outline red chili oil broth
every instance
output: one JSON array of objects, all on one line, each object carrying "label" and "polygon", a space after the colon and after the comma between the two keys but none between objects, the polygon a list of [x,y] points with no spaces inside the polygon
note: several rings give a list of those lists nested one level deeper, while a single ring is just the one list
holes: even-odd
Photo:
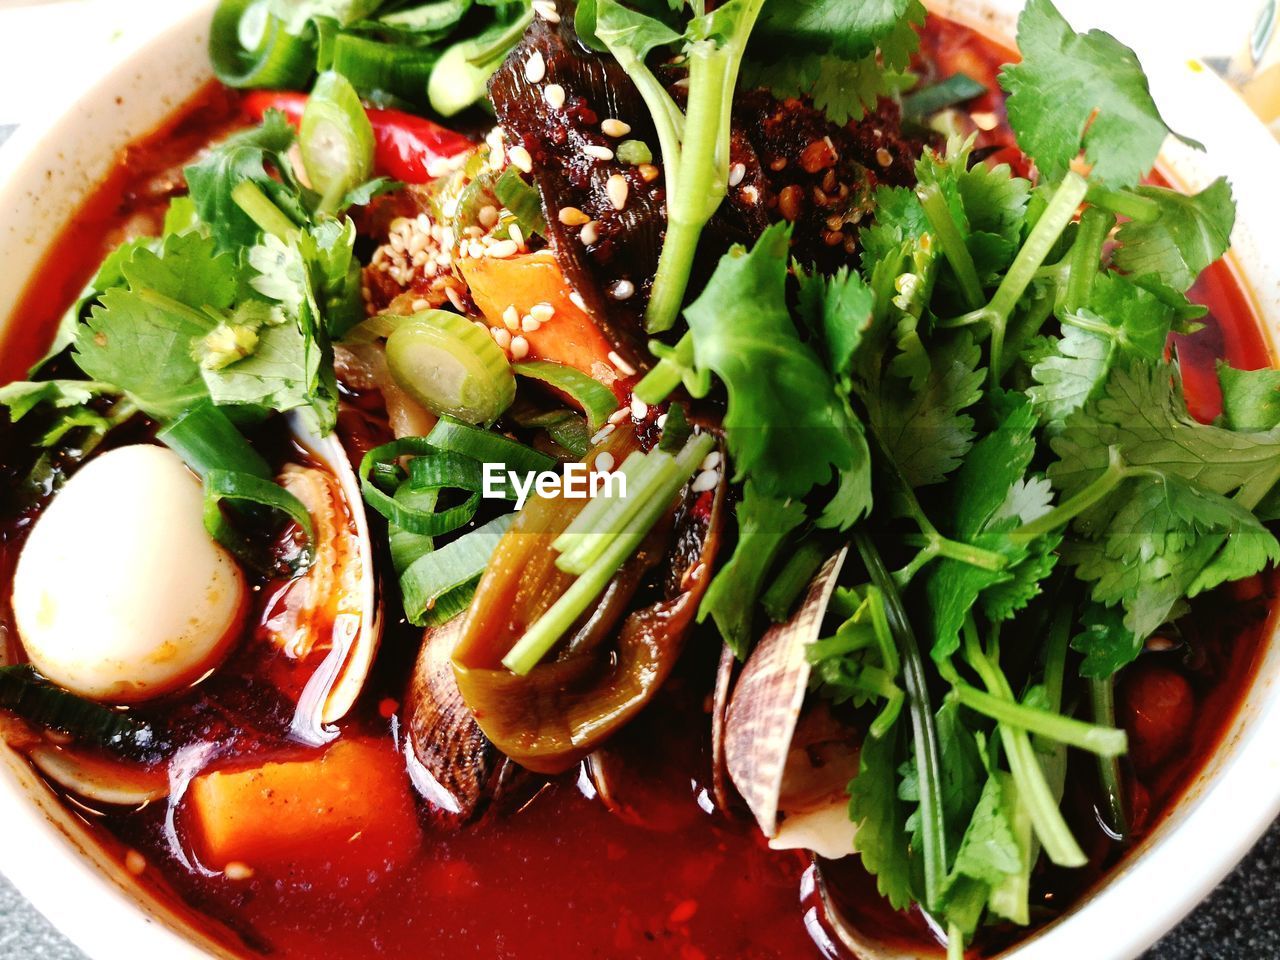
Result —
[{"label": "red chili oil broth", "polygon": [[[718,641],[704,632],[692,637],[681,668],[649,709],[611,744],[627,761],[620,815],[607,809],[583,774],[529,783],[522,794],[461,831],[440,830],[423,804],[420,833],[380,863],[353,863],[341,849],[320,853],[304,868],[257,868],[250,878],[233,880],[188,869],[180,858],[199,858],[199,844],[181,803],[173,817],[163,803],[136,812],[98,811],[68,800],[114,856],[138,850],[149,865],[138,882],[232,951],[295,960],[418,957],[678,957],[682,960],[801,958],[819,955],[807,928],[815,915],[814,897],[801,901],[805,855],[771,851],[753,823],[718,813],[710,799],[708,696]],[[1126,763],[1134,841],[1149,833],[1197,776],[1220,743],[1254,677],[1278,587],[1270,574],[1198,601],[1183,625],[1187,642],[1141,660],[1118,684],[1122,717],[1139,670],[1175,672],[1192,692],[1194,717],[1178,750],[1158,763]],[[144,189],[147,183],[229,129],[236,119],[236,97],[211,86],[166,128],[130,149],[56,242],[22,299],[0,354],[0,381],[17,378],[43,353],[61,315],[135,216],[156,217],[168,200]],[[219,762],[242,766],[300,755],[287,735],[301,667],[250,636],[216,673],[192,691],[148,707],[143,713],[163,718],[181,742],[217,742]],[[1206,421],[1219,412],[1214,363],[1219,356],[1239,367],[1261,367],[1269,362],[1245,292],[1226,264],[1212,266],[1191,294],[1211,309],[1204,331],[1176,343],[1193,412]],[[1077,872],[1041,866],[1034,879],[1033,923],[1049,922],[1087,892],[1131,847],[1111,841],[1096,824],[1093,758],[1074,754],[1069,768],[1066,810],[1091,861]],[[388,624],[377,666],[357,707],[340,725],[342,737],[380,737],[392,763],[404,745],[394,707],[402,700],[421,633],[401,621]],[[937,943],[918,912],[893,914],[853,857],[832,872],[849,917],[887,941],[931,953]],[[989,85],[1012,54],[959,25],[931,18],[922,55],[940,78],[960,68]],[[979,131],[978,147],[1009,147],[1002,100],[994,91],[969,105],[998,122]],[[9,582],[27,524],[0,520],[0,582]],[[362,450],[378,440],[355,408],[343,414],[347,445]],[[995,951],[1024,935],[1021,929],[995,928],[981,949]],[[281,584],[259,583],[256,604],[266,610]],[[0,602],[0,634],[13,634],[7,591]],[[1004,149],[995,158],[1021,164],[1017,150]]]}]

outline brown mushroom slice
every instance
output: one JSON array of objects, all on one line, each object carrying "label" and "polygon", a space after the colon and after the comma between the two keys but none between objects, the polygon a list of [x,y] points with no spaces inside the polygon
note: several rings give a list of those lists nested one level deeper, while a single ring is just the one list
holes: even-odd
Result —
[{"label": "brown mushroom slice", "polygon": [[408,768],[415,788],[430,803],[441,822],[459,825],[473,818],[494,792],[503,758],[479,727],[461,695],[453,671],[451,656],[462,630],[461,616],[425,632],[408,690],[405,715],[411,761]]},{"label": "brown mushroom slice", "polygon": [[729,774],[765,834],[772,839],[778,832],[780,805],[788,762],[808,688],[810,668],[805,649],[818,639],[825,614],[847,554],[847,547],[828,559],[812,583],[806,597],[790,621],[770,627],[748,659],[730,699],[724,727],[724,751]]},{"label": "brown mushroom slice", "polygon": [[329,727],[347,714],[363,689],[381,638],[382,614],[372,542],[359,482],[342,444],[335,435],[319,439],[309,432],[299,416],[292,419],[294,438],[320,465],[287,465],[279,482],[305,504],[314,525],[314,563],[287,588],[280,605],[265,625],[269,638],[290,656],[300,660],[315,658],[319,661],[300,695],[292,727],[293,736],[312,745],[327,742],[335,735]]}]

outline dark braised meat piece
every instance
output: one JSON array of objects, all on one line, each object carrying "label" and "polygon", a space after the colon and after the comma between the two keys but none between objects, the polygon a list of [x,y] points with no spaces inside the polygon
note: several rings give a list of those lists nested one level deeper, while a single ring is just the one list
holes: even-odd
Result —
[{"label": "dark braised meat piece", "polygon": [[[538,17],[489,84],[499,122],[510,142],[527,150],[532,163],[532,178],[541,193],[553,251],[569,282],[583,298],[594,320],[627,358],[648,356],[639,348],[640,321],[665,229],[665,197],[657,168],[627,165],[613,155],[624,140],[640,140],[656,152],[657,140],[648,112],[633,84],[611,56],[598,54],[580,45],[573,29],[573,2],[560,3],[558,24]],[[631,128],[624,136],[609,136],[601,126],[611,119]]]},{"label": "dark braised meat piece", "polygon": [[729,196],[724,218],[736,220],[757,234],[769,223],[784,219],[793,223],[796,258],[825,272],[854,261],[860,225],[872,214],[874,187],[879,183],[904,186],[914,184],[914,164],[925,144],[902,135],[898,104],[882,99],[876,113],[841,128],[809,104],[795,98],[780,101],[764,90],[739,93],[734,110],[735,126]]}]

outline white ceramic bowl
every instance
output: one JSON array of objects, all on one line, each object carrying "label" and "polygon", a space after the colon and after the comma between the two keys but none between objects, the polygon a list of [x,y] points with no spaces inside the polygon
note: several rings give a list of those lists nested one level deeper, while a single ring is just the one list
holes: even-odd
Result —
[{"label": "white ceramic bowl", "polygon": [[[1122,960],[1137,954],[1173,925],[1231,869],[1280,811],[1280,690],[1273,681],[1280,672],[1280,644],[1271,642],[1243,709],[1230,727],[1223,746],[1160,829],[1081,907],[1008,953],[1007,960],[1058,960],[1083,957]],[[72,102],[50,109],[44,122],[26,125],[0,152],[0,210],[7,211],[0,238],[0,323],[18,323],[12,308],[59,228],[71,217],[90,186],[103,178],[126,143],[153,130],[210,76],[204,52],[210,4],[197,3],[158,34],[120,51],[118,64]],[[1180,188],[1199,189],[1221,173],[1230,176],[1240,208],[1231,257],[1250,294],[1273,359],[1280,355],[1280,263],[1263,252],[1280,250],[1279,147],[1228,88],[1201,64],[1165,56],[1150,26],[1160,7],[1150,2],[1097,3],[1092,0],[1062,1],[1061,6],[1077,27],[1103,25],[1136,49],[1148,70],[1155,96],[1172,127],[1207,144],[1205,155],[1172,144],[1161,160],[1165,171]],[[95,960],[173,960],[226,956],[196,933],[178,913],[148,899],[18,758],[0,747],[0,870],[61,930]],[[1008,43],[1020,0],[932,0],[933,8]]]}]

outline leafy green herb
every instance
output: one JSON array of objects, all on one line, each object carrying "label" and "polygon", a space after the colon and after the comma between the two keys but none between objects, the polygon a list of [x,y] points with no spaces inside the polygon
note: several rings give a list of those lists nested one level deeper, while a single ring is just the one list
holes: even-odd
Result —
[{"label": "leafy green herb", "polygon": [[1108,34],[1097,30],[1076,34],[1049,0],[1029,0],[1019,17],[1017,38],[1022,61],[1004,68],[999,79],[1009,95],[1006,109],[1020,147],[1035,161],[1041,173],[1052,181],[1061,180],[1081,153],[1092,168],[1093,175],[1113,186],[1133,186],[1150,170],[1169,129],[1152,100],[1145,75],[1133,51]]},{"label": "leafy green herb", "polygon": [[1218,375],[1223,397],[1223,414],[1226,425],[1234,431],[1265,431],[1280,426],[1280,369],[1238,370],[1221,361],[1218,366]]},{"label": "leafy green herb", "polygon": [[1235,209],[1230,186],[1224,178],[1220,178],[1198,194],[1187,196],[1165,188],[1144,185],[1135,188],[1133,194],[1154,202],[1158,215],[1151,221],[1130,220],[1123,225],[1117,234],[1116,265],[1135,278],[1138,284],[1143,285],[1153,280],[1179,292],[1187,290],[1203,270],[1221,257],[1228,247],[1235,216]]}]

